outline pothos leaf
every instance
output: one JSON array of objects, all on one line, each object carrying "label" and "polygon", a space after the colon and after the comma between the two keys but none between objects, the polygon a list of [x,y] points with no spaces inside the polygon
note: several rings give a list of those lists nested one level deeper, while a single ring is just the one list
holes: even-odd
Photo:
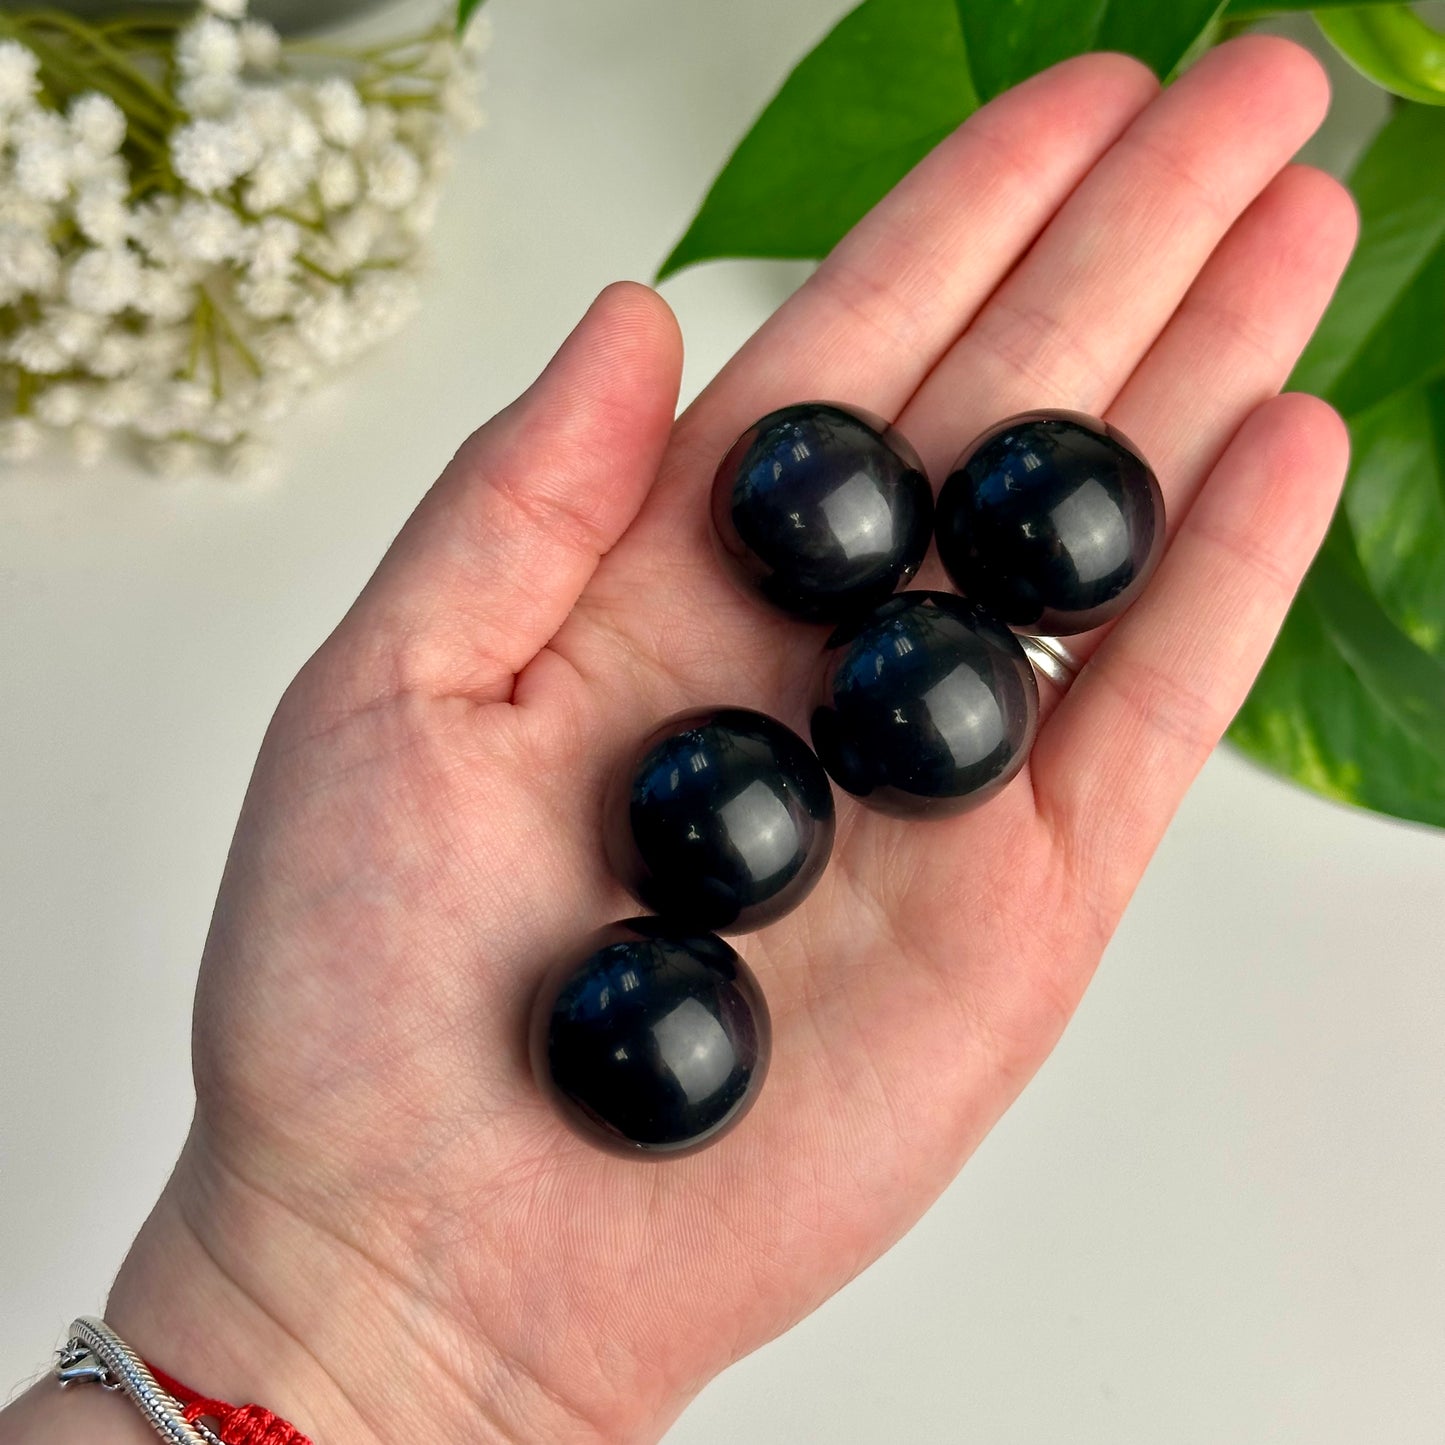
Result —
[{"label": "pothos leaf", "polygon": [[1162,77],[1169,76],[1222,9],[1225,0],[1173,0],[1167,5],[1140,3],[1134,0],[983,0],[955,0],[979,96],[985,101],[1062,59],[1091,50],[1120,50],[1142,59]]},{"label": "pothos leaf", "polygon": [[952,0],[863,0],[799,63],[720,172],[695,218],[659,271],[660,279],[699,261],[725,256],[810,258],[822,255],[910,168],[978,105]]},{"label": "pothos leaf", "polygon": [[1329,312],[1291,379],[1294,386],[1319,392],[1341,409],[1351,427],[1354,455],[1343,506],[1231,736],[1247,752],[1319,792],[1400,816],[1445,827],[1445,325],[1445,196],[1420,178],[1432,175],[1445,148],[1445,111],[1405,104],[1377,136],[1351,178],[1362,215],[1362,240]]}]

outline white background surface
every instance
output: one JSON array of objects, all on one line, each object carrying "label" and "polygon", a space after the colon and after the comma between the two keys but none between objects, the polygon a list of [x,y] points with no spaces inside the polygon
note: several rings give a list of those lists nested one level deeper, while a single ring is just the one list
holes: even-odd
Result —
[{"label": "white background surface", "polygon": [[[520,390],[603,283],[648,275],[680,231],[707,180],[785,71],[842,10],[841,1],[495,0],[490,129],[466,147],[440,227],[437,273],[422,317],[394,344],[308,408],[283,436],[290,475],[266,493],[206,479],[174,486],[113,469],[80,478],[41,464],[0,481],[0,1387],[36,1371],[66,1321],[101,1302],[108,1279],[165,1176],[189,1119],[188,1000],[215,886],[253,756],[274,700],[359,587],[406,513],[465,432]],[[1166,841],[1066,1042],[952,1189],[907,1240],[811,1320],[716,1382],[674,1428],[670,1445],[915,1442],[1440,1444],[1445,1438],[1445,838],[1317,801],[1223,753],[1211,762]],[[801,275],[800,267],[725,264],[684,275],[664,288],[685,324],[690,396]]]}]

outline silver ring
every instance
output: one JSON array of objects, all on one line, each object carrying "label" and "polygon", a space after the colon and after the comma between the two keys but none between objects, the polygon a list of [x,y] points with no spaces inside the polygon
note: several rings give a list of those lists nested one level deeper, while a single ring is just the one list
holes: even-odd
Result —
[{"label": "silver ring", "polygon": [[1060,688],[1067,689],[1078,674],[1082,664],[1065,643],[1057,638],[1020,635],[1018,640],[1036,671]]}]

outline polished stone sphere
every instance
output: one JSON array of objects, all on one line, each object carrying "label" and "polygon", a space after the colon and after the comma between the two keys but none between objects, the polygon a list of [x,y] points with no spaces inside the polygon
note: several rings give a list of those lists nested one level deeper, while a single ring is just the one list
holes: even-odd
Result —
[{"label": "polished stone sphere", "polygon": [[764,714],[740,708],[717,708],[685,713],[666,721],[647,737],[615,777],[605,805],[603,833],[609,863],[618,878],[648,908],[692,927],[748,932],[785,914],[809,894],[830,857],[835,827],[833,796],[826,774],[807,744],[787,727]]},{"label": "polished stone sphere", "polygon": [[536,1079],[572,1128],[593,1143],[624,1154],[676,1155],[701,1148],[735,1125],[754,1102],[767,1070],[771,1043],[770,1013],[756,978],[736,952],[714,934],[676,929],[655,918],[632,918],[602,928],[550,970],[534,1002],[529,1050]]},{"label": "polished stone sphere", "polygon": [[1037,728],[1038,696],[1036,677],[1016,637],[995,618],[971,602],[947,593],[916,591],[893,596],[865,618],[843,625],[829,638],[812,724],[813,745],[834,781],[862,802],[881,811],[907,817],[945,816],[962,812],[993,797],[1016,775],[1027,757]]},{"label": "polished stone sphere", "polygon": [[884,599],[917,571],[931,539],[933,496],[918,455],[898,431],[870,413],[830,403],[812,402],[789,406],[765,416],[742,435],[725,456],[715,475],[711,505],[715,533],[725,560],[743,583],[785,613],[810,622],[837,622]]},{"label": "polished stone sphere", "polygon": [[1132,443],[1110,424],[1084,414],[1065,411],[1035,411],[1012,417],[991,428],[958,459],[939,496],[936,543],[945,568],[957,588],[1021,633],[1060,636],[1086,631],[1118,616],[1136,599],[1161,553],[1164,540],[1164,505],[1157,478]]}]

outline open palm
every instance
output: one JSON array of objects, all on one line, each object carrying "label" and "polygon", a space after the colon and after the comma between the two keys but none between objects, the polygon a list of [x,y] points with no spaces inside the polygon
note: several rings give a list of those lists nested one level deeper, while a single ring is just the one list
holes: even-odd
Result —
[{"label": "open palm", "polygon": [[[1117,56],[1087,56],[1049,71],[978,112],[870,214],[674,425],[680,342],[664,304],[640,286],[608,290],[533,389],[469,441],[399,538],[357,605],[288,693],[268,736],[233,848],[204,964],[197,1014],[198,1121],[161,1215],[336,1386],[339,1439],[654,1439],[705,1380],[809,1311],[904,1232],[955,1173],[1057,1040],[1175,806],[1245,694],[1327,522],[1346,463],[1344,430],[1321,402],[1275,395],[1328,298],[1354,237],[1350,201],[1328,177],[1285,163],[1323,115],[1326,86],[1313,60],[1285,42],[1251,37],[1216,50],[1162,96],[1143,67]],[[602,864],[599,801],[609,769],[663,715],[714,702],[759,708],[803,730],[823,631],[775,618],[735,590],[712,559],[705,496],[717,458],[757,415],[799,399],[836,399],[896,419],[938,481],[955,453],[989,421],[1028,407],[1067,407],[1107,415],[1150,457],[1166,494],[1172,545],[1143,598],[1110,632],[1079,639],[1089,662],[1066,697],[1043,683],[1044,718],[1030,764],[998,799],[962,819],[910,824],[841,801],[831,869],[801,910],[738,945],[761,979],[775,1018],[774,1069],[754,1113],[714,1149],[658,1165],[598,1153],[566,1131],[534,1088],[524,1055],[526,1005],[547,962],[596,926],[635,911]],[[137,1258],[162,1251],[156,1222]]]}]

